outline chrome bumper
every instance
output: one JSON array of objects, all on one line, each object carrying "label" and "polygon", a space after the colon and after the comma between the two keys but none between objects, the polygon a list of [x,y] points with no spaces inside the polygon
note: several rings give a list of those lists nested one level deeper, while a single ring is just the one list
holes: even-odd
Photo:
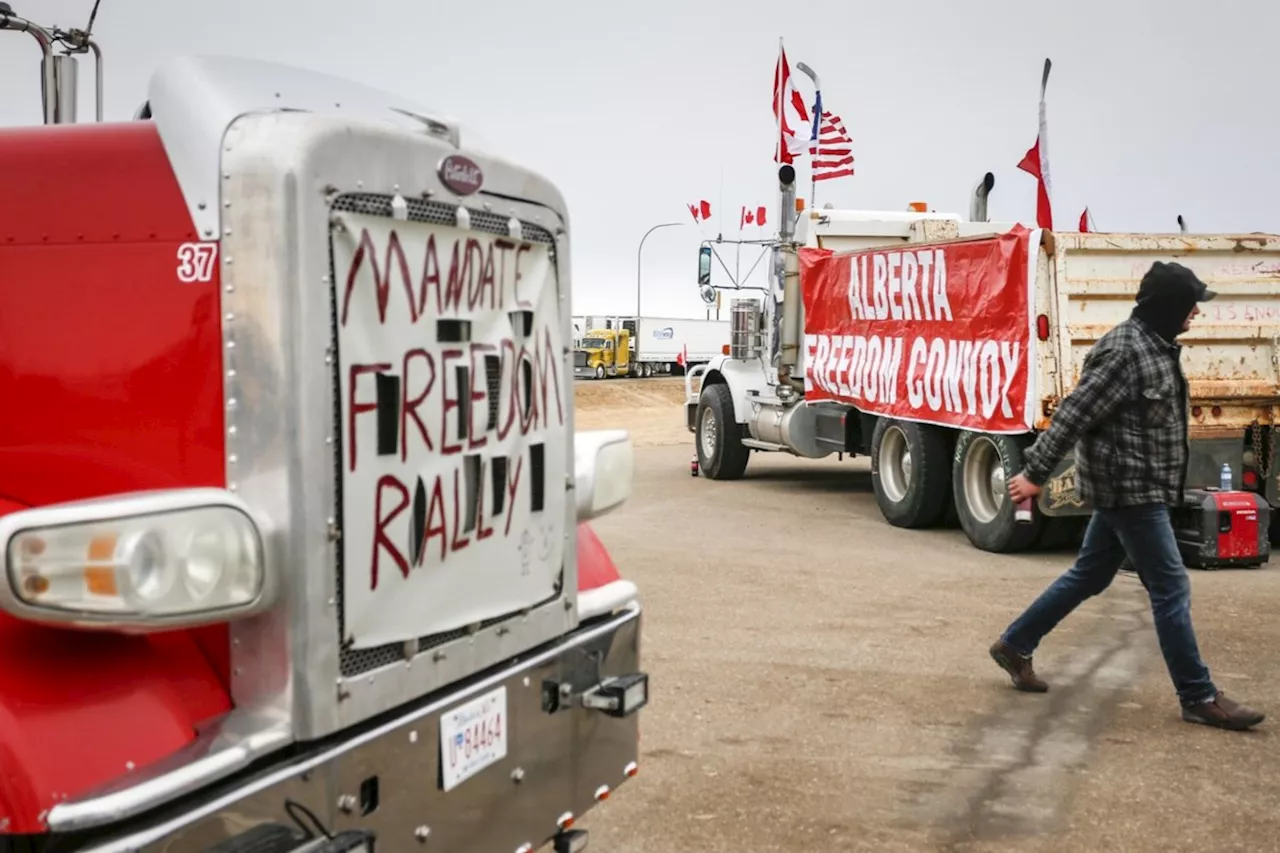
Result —
[{"label": "chrome bumper", "polygon": [[[637,771],[639,715],[615,716],[566,699],[583,695],[606,679],[639,672],[640,606],[634,602],[600,622],[583,627],[560,643],[437,697],[388,721],[275,762],[126,824],[52,836],[51,849],[98,853],[203,851],[222,843],[218,850],[251,850],[248,834],[266,832],[272,824],[292,830],[300,851],[313,849],[302,829],[312,812],[327,833],[361,830],[375,838],[377,851],[412,850],[429,841],[429,849],[462,853],[539,848]],[[442,789],[440,718],[463,702],[501,687],[507,688],[508,754],[447,792]]]}]

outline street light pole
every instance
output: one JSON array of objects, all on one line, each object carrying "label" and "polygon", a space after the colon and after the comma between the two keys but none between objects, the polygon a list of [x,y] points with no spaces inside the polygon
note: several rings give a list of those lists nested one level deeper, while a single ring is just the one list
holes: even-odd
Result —
[{"label": "street light pole", "polygon": [[646,231],[639,244],[637,255],[637,306],[636,313],[637,321],[642,316],[641,307],[641,266],[643,245],[649,236],[655,230],[666,227],[674,227],[686,224],[682,222],[676,222],[674,223],[662,223],[654,226]]}]

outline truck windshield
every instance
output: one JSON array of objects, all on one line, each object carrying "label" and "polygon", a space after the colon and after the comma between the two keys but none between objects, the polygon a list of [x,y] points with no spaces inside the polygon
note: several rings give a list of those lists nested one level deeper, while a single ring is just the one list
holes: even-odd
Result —
[{"label": "truck windshield", "polygon": [[597,337],[589,337],[582,340],[581,345],[583,348],[590,349],[605,349],[608,343],[606,339]]}]

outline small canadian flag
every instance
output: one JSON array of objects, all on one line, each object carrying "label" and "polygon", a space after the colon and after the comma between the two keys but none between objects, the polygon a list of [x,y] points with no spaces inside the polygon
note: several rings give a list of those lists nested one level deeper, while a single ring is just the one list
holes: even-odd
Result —
[{"label": "small canadian flag", "polygon": [[686,366],[688,362],[687,351],[687,343],[682,348],[681,352],[677,354],[676,361],[682,368]]}]

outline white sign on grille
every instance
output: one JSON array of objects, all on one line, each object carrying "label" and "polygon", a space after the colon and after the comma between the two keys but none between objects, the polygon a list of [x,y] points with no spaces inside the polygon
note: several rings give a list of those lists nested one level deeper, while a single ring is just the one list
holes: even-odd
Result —
[{"label": "white sign on grille", "polygon": [[564,553],[568,400],[573,378],[565,369],[556,275],[548,246],[450,226],[343,213],[333,235],[341,418],[343,609],[346,638],[356,650],[454,629],[535,605],[553,595]]}]

